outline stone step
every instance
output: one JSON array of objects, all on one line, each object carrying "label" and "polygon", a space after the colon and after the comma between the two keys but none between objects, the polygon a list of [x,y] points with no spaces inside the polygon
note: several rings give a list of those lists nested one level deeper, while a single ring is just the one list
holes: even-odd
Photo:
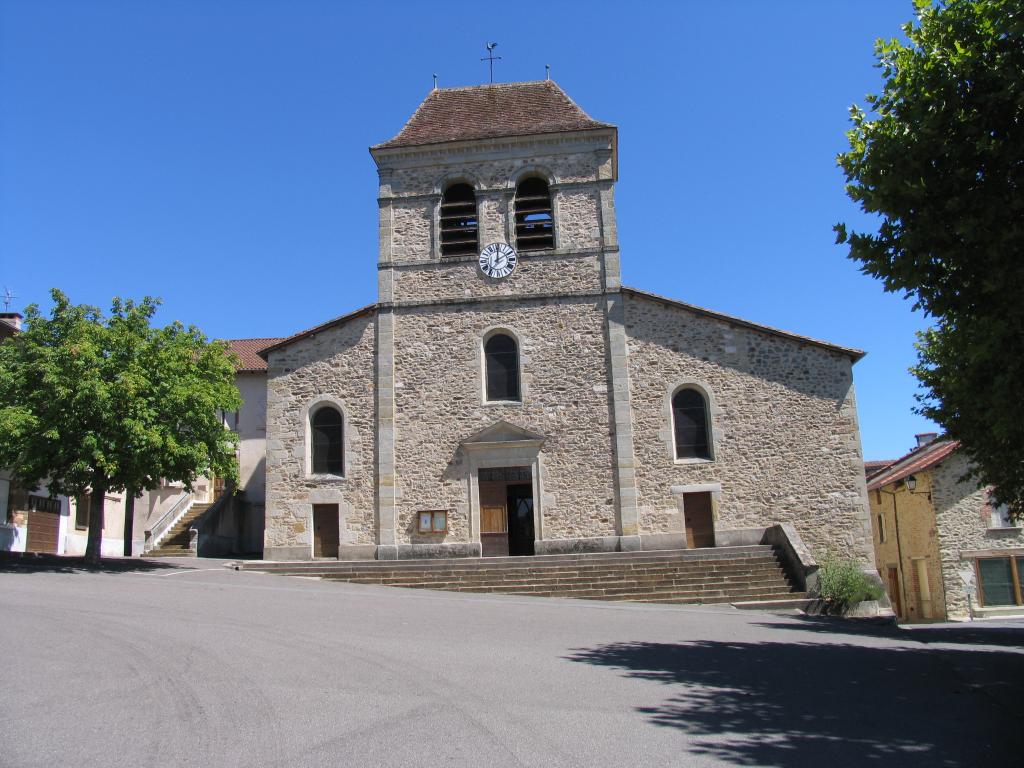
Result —
[{"label": "stone step", "polygon": [[732,561],[716,561],[705,564],[697,563],[670,563],[579,566],[556,564],[547,567],[509,568],[450,568],[425,570],[396,567],[384,569],[339,568],[306,569],[302,572],[306,575],[320,571],[329,576],[348,576],[359,575],[382,577],[393,574],[407,574],[425,578],[441,574],[449,575],[502,574],[527,576],[534,574],[563,573],[637,573],[684,572],[707,573],[738,569],[761,570],[779,567],[778,560],[769,558]]},{"label": "stone step", "polygon": [[608,594],[601,590],[564,592],[556,590],[530,589],[482,590],[441,590],[467,592],[479,594],[504,594],[534,597],[551,597],[598,600],[617,602],[639,602],[672,604],[679,603],[740,603],[744,605],[767,604],[766,608],[782,605],[796,604],[807,599],[805,593],[792,592],[787,589],[767,589],[754,586],[746,589],[695,591],[667,591],[652,593],[644,591],[630,593]]},{"label": "stone step", "polygon": [[573,570],[587,570],[606,569],[613,570],[673,568],[711,569],[718,567],[747,567],[777,563],[777,558],[772,555],[742,558],[724,558],[700,561],[679,560],[635,561],[584,563],[543,563],[531,562],[493,566],[481,560],[468,560],[462,563],[440,567],[436,566],[427,568],[394,561],[387,561],[373,567],[330,561],[317,561],[312,568],[296,568],[303,571],[320,570],[335,572],[357,572],[370,573],[392,570],[427,574],[433,572],[470,572],[491,571],[503,573],[530,571]]},{"label": "stone step", "polygon": [[662,603],[772,603],[805,598],[791,583],[776,552],[771,546],[759,546],[673,551],[585,554],[528,557],[400,561],[258,563],[251,569],[283,574],[311,576],[352,583],[470,593],[487,593]]},{"label": "stone step", "polygon": [[[565,581],[528,580],[503,582],[499,581],[462,580],[442,581],[413,580],[384,584],[379,586],[431,589],[487,589],[500,590],[506,588],[522,588],[526,587],[553,590],[593,589],[610,590],[646,590],[651,591],[669,589],[681,590],[692,589],[707,589],[723,587],[739,587],[751,585],[762,585],[786,589],[793,589],[789,581],[780,573],[776,572],[769,577],[754,579],[665,580],[657,582],[644,582],[627,579],[620,579],[597,582],[584,579]],[[365,584],[368,582],[353,582],[357,584]]]},{"label": "stone step", "polygon": [[144,557],[195,557],[196,553],[188,547],[170,546],[166,547],[162,546],[144,554]]},{"label": "stone step", "polygon": [[234,564],[238,569],[274,572],[325,570],[333,569],[342,570],[352,568],[362,570],[384,569],[400,567],[421,570],[440,569],[454,567],[492,567],[496,568],[544,566],[551,563],[586,563],[644,561],[679,561],[732,560],[749,557],[775,557],[770,545],[751,545],[746,546],[683,550],[658,550],[635,552],[584,553],[517,557],[459,558],[412,560],[401,560],[313,561],[268,562],[264,561],[241,561]]},{"label": "stone step", "polygon": [[172,526],[168,530],[160,540],[158,548],[150,551],[147,555],[153,554],[161,549],[168,548],[188,547],[191,537],[189,529],[193,522],[211,507],[213,503],[205,502],[201,503],[194,503],[185,514]]},{"label": "stone step", "polygon": [[766,599],[762,598],[746,600],[732,603],[735,608],[743,610],[777,611],[805,610],[815,601],[804,592],[794,592],[782,598],[772,598]]},{"label": "stone step", "polygon": [[775,558],[760,558],[737,561],[718,560],[705,563],[657,563],[641,564],[569,566],[560,564],[543,567],[539,566],[498,568],[474,566],[455,568],[436,568],[428,569],[401,567],[377,568],[338,568],[325,563],[318,567],[284,571],[274,570],[269,572],[309,575],[342,578],[350,578],[363,576],[384,578],[399,575],[407,575],[426,578],[435,575],[452,575],[465,576],[488,573],[507,574],[516,576],[523,575],[560,572],[571,573],[634,572],[654,573],[685,570],[697,573],[708,573],[720,570],[732,570],[737,568],[772,569],[780,567]]},{"label": "stone step", "polygon": [[[351,583],[376,584],[387,586],[407,586],[411,584],[432,585],[500,586],[507,584],[528,584],[562,586],[584,585],[589,586],[614,586],[620,584],[633,584],[638,586],[677,585],[722,583],[764,583],[770,581],[788,584],[788,579],[776,569],[760,573],[710,574],[706,576],[694,575],[679,576],[670,574],[659,577],[636,577],[626,574],[613,574],[599,577],[565,575],[555,578],[538,576],[515,578],[493,578],[471,577],[457,578],[435,577],[427,579],[416,579],[405,577],[380,579],[369,577],[345,579]],[[339,580],[332,576],[323,578],[327,580]]]},{"label": "stone step", "polygon": [[541,594],[552,596],[581,597],[604,597],[610,599],[636,599],[640,597],[648,597],[699,596],[703,595],[740,597],[751,594],[789,595],[793,593],[789,584],[770,584],[748,583],[731,585],[698,585],[686,587],[675,587],[668,585],[656,588],[646,588],[633,585],[625,585],[618,587],[589,587],[567,588],[549,585],[510,584],[495,588],[486,586],[453,584],[444,587],[409,584],[405,588],[413,588],[461,592],[490,593]]},{"label": "stone step", "polygon": [[769,583],[789,586],[789,581],[782,572],[776,571],[766,575],[731,577],[727,576],[719,576],[704,578],[666,578],[655,580],[634,579],[626,577],[596,580],[587,578],[572,578],[550,579],[537,578],[527,579],[405,579],[383,582],[371,580],[350,581],[349,583],[362,583],[404,587],[412,586],[439,587],[486,587],[501,588],[502,586],[527,584],[540,587],[557,588],[612,588],[624,585],[633,585],[639,588],[654,589],[660,587],[687,587],[705,585],[713,585],[760,584]]},{"label": "stone step", "polygon": [[776,603],[800,601],[809,602],[806,593],[798,592],[792,592],[784,596],[784,599],[779,599],[779,595],[770,593],[766,594],[752,592],[746,595],[727,597],[704,596],[699,599],[688,597],[682,597],[678,598],[668,597],[645,598],[641,597],[633,598],[629,602],[642,602],[656,604],[725,604],[736,605],[740,603],[768,603],[772,604]]}]

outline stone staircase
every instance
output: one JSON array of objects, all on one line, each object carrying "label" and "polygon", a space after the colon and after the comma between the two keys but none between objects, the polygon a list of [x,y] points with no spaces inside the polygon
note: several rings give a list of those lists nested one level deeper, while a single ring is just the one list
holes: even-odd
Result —
[{"label": "stone staircase", "polygon": [[806,593],[797,591],[786,572],[777,551],[769,545],[756,545],[692,550],[435,560],[270,563],[248,562],[235,567],[281,574],[311,576],[353,583],[477,593],[494,593],[616,601],[691,604],[733,603],[740,607],[803,607],[808,600]]},{"label": "stone staircase", "polygon": [[191,507],[168,531],[166,535],[160,542],[159,546],[145,553],[144,557],[196,557],[196,552],[190,548],[190,535],[189,528],[191,524],[208,510],[214,503],[194,503]]}]

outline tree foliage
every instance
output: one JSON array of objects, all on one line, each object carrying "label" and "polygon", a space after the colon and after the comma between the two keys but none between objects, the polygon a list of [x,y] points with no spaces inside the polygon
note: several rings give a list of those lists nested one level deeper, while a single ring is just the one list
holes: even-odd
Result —
[{"label": "tree foliage", "polygon": [[875,51],[885,84],[881,94],[867,96],[870,112],[851,107],[850,151],[838,156],[851,199],[880,220],[876,232],[853,232],[837,224],[837,242],[849,244],[851,258],[860,262],[862,271],[882,280],[886,291],[903,292],[932,318],[932,327],[918,336],[918,363],[912,370],[923,385],[918,411],[941,425],[949,436],[960,440],[972,462],[975,480],[994,487],[995,496],[1020,514],[1024,509],[1024,360],[1024,112],[1024,0],[916,0],[917,19],[902,28],[908,42],[878,40]]},{"label": "tree foliage", "polygon": [[158,486],[162,478],[183,482],[188,489],[198,477],[213,474],[237,481],[236,436],[223,427],[220,412],[237,410],[242,403],[234,381],[234,367],[223,343],[211,342],[196,328],[175,323],[159,329],[149,324],[159,302],[149,297],[137,303],[115,299],[107,319],[95,307],[74,305],[56,288],[51,293],[54,305],[48,318],[34,305],[27,308],[24,331],[0,345],[0,466],[10,466],[16,480],[30,489],[45,481],[52,493],[72,496],[92,493],[87,560],[98,562],[103,522],[103,497],[107,491],[135,493]]}]

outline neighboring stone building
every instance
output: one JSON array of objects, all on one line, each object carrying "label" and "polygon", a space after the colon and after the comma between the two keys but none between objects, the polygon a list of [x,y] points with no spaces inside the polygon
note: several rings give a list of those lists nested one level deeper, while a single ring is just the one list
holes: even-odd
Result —
[{"label": "neighboring stone building", "polygon": [[861,353],[622,286],[613,194],[617,173],[617,128],[591,119],[551,81],[433,90],[396,137],[370,149],[379,171],[379,302],[270,345],[261,354],[268,360],[265,558],[331,557],[380,559],[676,548],[756,542],[771,523],[791,523],[812,551],[832,549],[874,566],[852,375]]},{"label": "neighboring stone building", "polygon": [[220,538],[219,552],[242,555],[258,555],[262,553],[265,521],[266,435],[266,412],[267,384],[266,361],[257,353],[263,348],[282,340],[279,338],[253,338],[228,341],[229,351],[238,357],[235,381],[242,397],[243,405],[237,412],[225,415],[225,424],[238,435],[239,485],[218,516],[215,527],[210,530],[210,535]]},{"label": "neighboring stone building", "polygon": [[276,337],[227,340],[228,352],[237,357],[235,383],[242,397],[242,406],[237,412],[220,414],[225,427],[238,435],[237,451],[239,478],[237,487],[228,489],[222,479],[200,477],[191,493],[180,483],[169,483],[143,496],[139,503],[147,508],[146,550],[153,555],[186,555],[258,557],[262,555],[264,528],[266,432],[266,361],[256,353],[261,349],[282,340]]},{"label": "neighboring stone building", "polygon": [[876,563],[899,619],[912,622],[968,618],[972,616],[1024,615],[1021,586],[1024,575],[1024,534],[1009,518],[1006,509],[992,505],[988,490],[964,479],[969,465],[957,441],[935,440],[935,434],[918,435],[919,446],[900,459],[875,468],[868,478]]}]

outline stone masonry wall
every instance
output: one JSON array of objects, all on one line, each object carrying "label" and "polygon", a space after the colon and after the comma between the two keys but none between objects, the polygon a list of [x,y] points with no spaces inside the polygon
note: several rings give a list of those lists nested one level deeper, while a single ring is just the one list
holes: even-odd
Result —
[{"label": "stone masonry wall", "polygon": [[430,244],[434,235],[433,227],[436,203],[419,199],[415,199],[394,204],[391,213],[393,220],[390,230],[391,238],[392,258],[397,261],[414,261],[421,262],[429,260]]},{"label": "stone masonry wall", "polygon": [[[354,318],[271,353],[268,368],[267,424],[267,493],[265,547],[312,547],[311,517],[313,503],[336,503],[340,505],[340,544],[375,544],[375,395],[374,391],[375,349],[374,317],[370,315]],[[345,477],[312,475],[307,465],[306,431],[310,404],[325,397],[341,408],[344,415]]]},{"label": "stone masonry wall", "polygon": [[[516,293],[591,292],[601,290],[602,273],[597,253],[601,246],[601,190],[611,183],[610,151],[597,151],[602,142],[564,147],[559,141],[539,139],[531,143],[520,139],[510,156],[501,157],[470,151],[439,155],[436,166],[382,168],[381,214],[382,266],[395,266],[393,299],[398,302],[477,298]],[[480,247],[493,242],[507,242],[516,245],[513,202],[516,180],[532,173],[550,181],[556,233],[556,251],[534,256],[524,251],[518,271],[504,281],[475,280],[476,260],[441,257],[439,241],[439,211],[442,189],[452,181],[466,181],[476,188]]]},{"label": "stone masonry wall", "polygon": [[445,262],[395,270],[395,297],[405,301],[431,301],[441,299],[457,299],[469,296],[481,297],[546,294],[570,292],[593,292],[600,281],[600,268],[597,256],[590,254],[568,257],[557,257],[526,252],[520,255],[517,269],[506,278],[499,280],[488,277],[481,272],[476,261]]},{"label": "stone masonry wall", "polygon": [[1024,548],[1024,532],[1019,528],[991,530],[988,524],[990,513],[987,489],[978,489],[973,481],[961,481],[969,466],[964,454],[958,450],[932,469],[932,492],[938,531],[947,614],[950,619],[965,619],[969,617],[967,590],[957,572],[974,567],[973,561],[961,559],[961,552]]},{"label": "stone masonry wall", "polygon": [[[548,437],[541,451],[542,499],[545,538],[612,536],[616,533],[603,311],[600,301],[564,298],[557,303],[525,300],[517,304],[482,304],[397,310],[395,328],[395,451],[398,498],[397,536],[400,544],[466,542],[469,538],[468,460],[459,450],[459,442],[500,419]],[[520,341],[522,403],[487,403],[483,402],[482,337],[495,326],[512,331]],[[417,509],[451,509],[448,535],[420,536],[415,530]]]},{"label": "stone masonry wall", "polygon": [[[671,486],[710,483],[722,484],[715,530],[765,526],[777,522],[791,522],[814,553],[829,549],[852,556],[871,566],[874,562],[850,359],[838,353],[740,326],[641,297],[626,296],[626,330],[641,533],[680,533],[682,525]],[[694,382],[710,392],[714,460],[707,462],[678,462],[674,459],[670,399],[678,385]]]},{"label": "stone masonry wall", "polygon": [[[510,141],[509,146],[515,146],[515,151],[504,150],[500,147],[482,151],[471,148],[461,152],[438,148],[429,165],[422,161],[415,165],[389,168],[387,182],[392,195],[399,197],[436,192],[444,180],[456,178],[490,189],[502,188],[524,168],[544,169],[552,173],[557,183],[574,183],[594,180],[599,165],[609,163],[609,157],[599,157],[592,151],[580,151],[578,143],[573,140],[566,141],[557,136],[546,137],[518,138]],[[431,147],[410,149],[409,154],[427,160]]]}]

